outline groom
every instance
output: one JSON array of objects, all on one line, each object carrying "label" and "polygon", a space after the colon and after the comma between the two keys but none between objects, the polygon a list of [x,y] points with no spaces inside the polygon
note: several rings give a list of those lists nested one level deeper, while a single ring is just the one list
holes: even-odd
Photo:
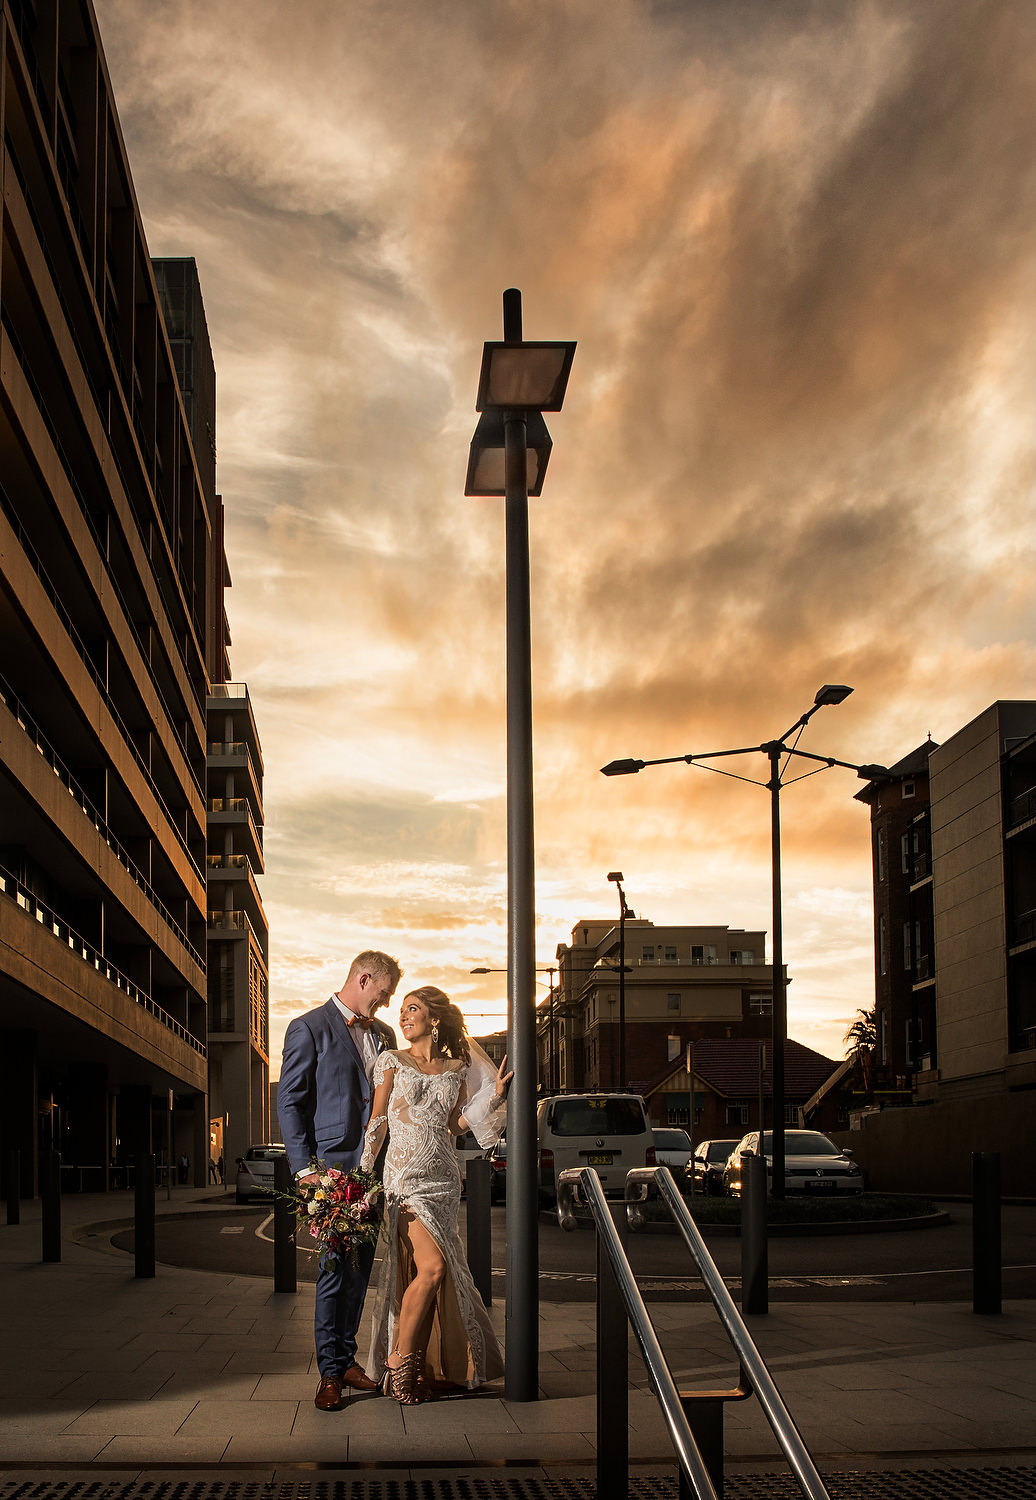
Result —
[{"label": "groom", "polygon": [[[397,1040],[391,1028],[372,1016],[391,999],[402,974],[398,961],[379,951],[364,951],[353,960],[344,986],[323,1005],[292,1020],[286,1030],[277,1100],[277,1110],[290,1168],[302,1183],[314,1176],[309,1169],[314,1160],[347,1170],[358,1166],[371,1107],[371,1074],[378,1054]],[[315,1406],[324,1412],[342,1409],[343,1385],[362,1392],[378,1389],[356,1361],[357,1331],[374,1256],[373,1245],[359,1248],[359,1264],[354,1267],[343,1259],[321,1264],[316,1281],[315,1338],[319,1378]]]}]

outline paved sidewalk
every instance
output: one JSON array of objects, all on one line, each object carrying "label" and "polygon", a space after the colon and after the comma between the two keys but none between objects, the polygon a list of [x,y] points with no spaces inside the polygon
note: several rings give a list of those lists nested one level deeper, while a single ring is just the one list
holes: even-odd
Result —
[{"label": "paved sidewalk", "polygon": [[[594,1305],[541,1304],[541,1399],[534,1403],[508,1403],[498,1386],[489,1393],[408,1409],[382,1397],[354,1397],[340,1414],[315,1411],[311,1285],[292,1295],[274,1294],[271,1280],[158,1266],[155,1280],[135,1281],[132,1257],[110,1247],[110,1224],[132,1214],[131,1194],[68,1196],[63,1201],[63,1262],[41,1264],[39,1204],[22,1203],[22,1225],[0,1227],[2,1363],[0,1370],[0,1472],[112,1473],[201,1470],[230,1474],[237,1465],[277,1472],[295,1465],[370,1466],[402,1473],[502,1463],[588,1473],[596,1455]],[[782,1303],[749,1324],[820,1469],[937,1467],[1004,1461],[1036,1466],[1036,1303],[1008,1303],[1000,1317],[976,1317],[964,1304]],[[678,1384],[711,1388],[736,1382],[728,1342],[710,1305],[651,1303],[651,1311]],[[673,1470],[672,1448],[635,1347],[630,1356],[630,1451],[638,1472]],[[784,1467],[768,1426],[755,1400],[727,1407],[726,1440],[733,1473]],[[225,1212],[227,1200],[212,1202],[213,1190],[177,1189],[158,1212]],[[492,1308],[495,1326],[503,1334],[503,1305]]]}]

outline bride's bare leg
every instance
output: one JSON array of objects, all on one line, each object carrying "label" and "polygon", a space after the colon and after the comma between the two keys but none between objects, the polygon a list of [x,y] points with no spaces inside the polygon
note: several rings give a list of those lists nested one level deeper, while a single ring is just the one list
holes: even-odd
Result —
[{"label": "bride's bare leg", "polygon": [[397,1366],[400,1358],[411,1352],[425,1350],[430,1332],[436,1294],[445,1274],[445,1261],[433,1237],[416,1216],[403,1206],[399,1215],[399,1237],[409,1248],[414,1264],[414,1276],[402,1296],[397,1327],[396,1347],[386,1362],[390,1368]]}]

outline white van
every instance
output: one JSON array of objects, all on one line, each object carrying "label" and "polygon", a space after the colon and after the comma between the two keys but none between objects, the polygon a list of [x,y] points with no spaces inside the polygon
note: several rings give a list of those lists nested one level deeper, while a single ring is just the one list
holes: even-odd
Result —
[{"label": "white van", "polygon": [[565,1169],[589,1166],[596,1168],[607,1196],[623,1197],[627,1171],[656,1164],[652,1132],[643,1097],[624,1093],[590,1093],[549,1096],[538,1102],[537,1115],[541,1202],[556,1202],[557,1174]]}]

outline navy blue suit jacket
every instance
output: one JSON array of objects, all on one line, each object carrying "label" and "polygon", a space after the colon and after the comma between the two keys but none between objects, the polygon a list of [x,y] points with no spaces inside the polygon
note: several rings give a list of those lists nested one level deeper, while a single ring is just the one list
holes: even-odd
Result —
[{"label": "navy blue suit jacket", "polygon": [[[293,1019],[286,1030],[277,1100],[277,1112],[291,1172],[303,1172],[314,1158],[347,1169],[358,1166],[370,1113],[372,1091],[359,1048],[348,1025],[333,999],[324,1005]],[[395,1045],[395,1034],[382,1022],[375,1020],[372,1025],[380,1047]]]}]

